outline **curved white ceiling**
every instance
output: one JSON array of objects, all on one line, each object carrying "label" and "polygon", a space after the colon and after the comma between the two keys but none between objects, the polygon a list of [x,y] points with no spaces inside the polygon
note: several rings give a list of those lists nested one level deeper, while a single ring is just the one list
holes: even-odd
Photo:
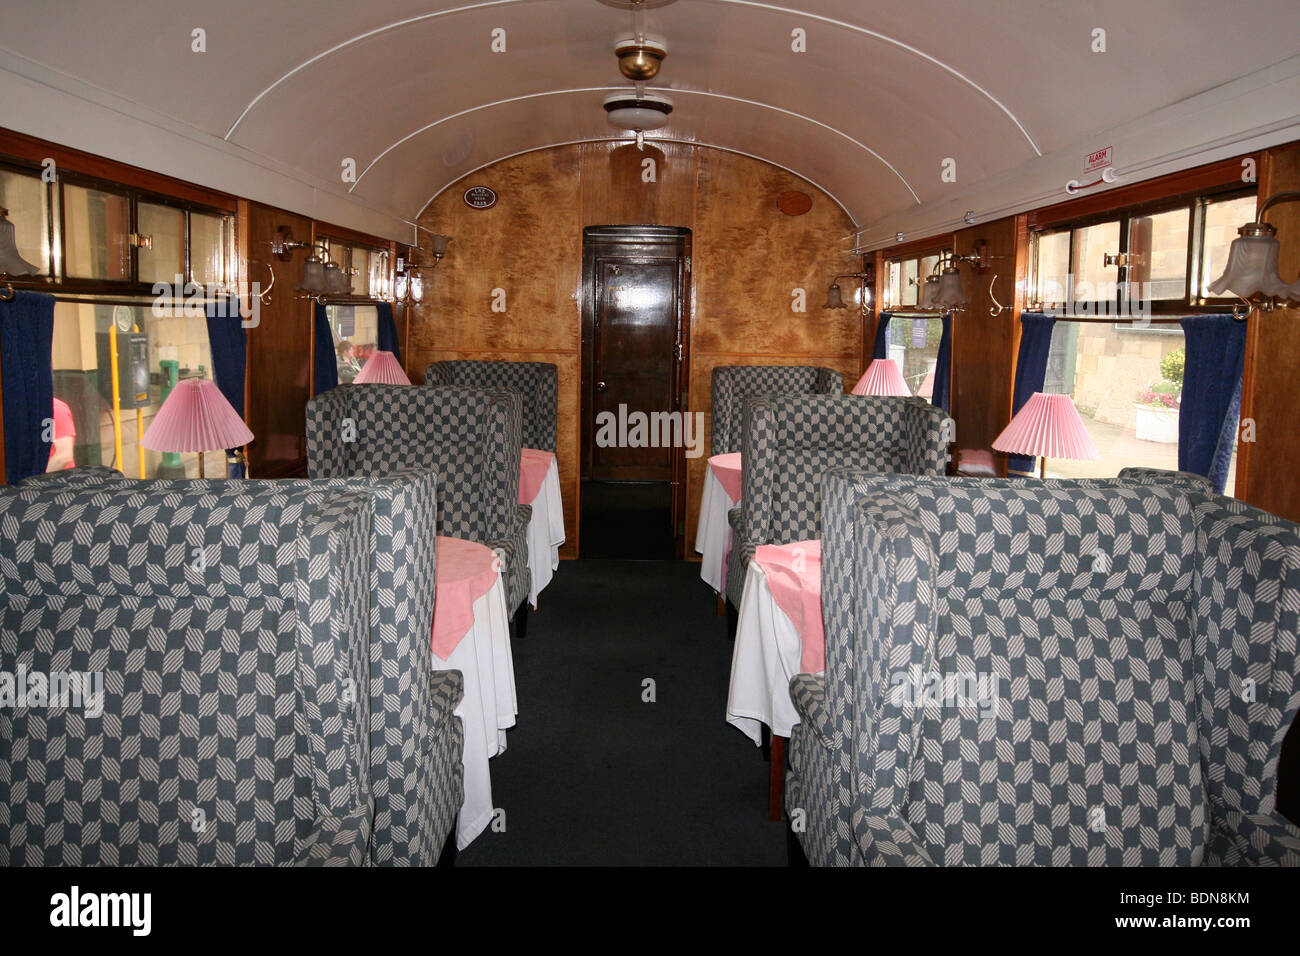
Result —
[{"label": "curved white ceiling", "polygon": [[[668,92],[677,106],[662,138],[712,145],[768,160],[801,174],[833,195],[859,224],[880,224],[1006,174],[1095,134],[1116,129],[1293,56],[1300,15],[1294,0],[1171,0],[1063,2],[997,0],[967,5],[938,0],[866,5],[857,0],[682,0],[645,13],[645,27],[667,39],[669,54],[652,88]],[[241,152],[326,192],[411,221],[438,190],[495,159],[557,143],[604,139],[612,135],[600,105],[606,92],[629,85],[619,76],[611,43],[631,26],[631,15],[591,0],[317,0],[310,4],[248,0],[136,0],[128,7],[89,0],[48,0],[7,11],[0,47],[23,59]],[[206,30],[206,53],[190,50],[195,28]],[[1091,51],[1094,29],[1106,30],[1106,53]],[[940,179],[947,158],[956,161],[957,185]],[[505,29],[507,52],[492,52],[493,30]],[[805,30],[807,53],[791,50],[795,29]],[[349,158],[361,176],[350,184],[339,173]]]}]

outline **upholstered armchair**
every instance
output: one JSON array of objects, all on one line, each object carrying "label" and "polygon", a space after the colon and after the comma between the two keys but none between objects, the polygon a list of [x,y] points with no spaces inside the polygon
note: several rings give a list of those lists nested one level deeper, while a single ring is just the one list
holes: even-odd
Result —
[{"label": "upholstered armchair", "polygon": [[462,725],[453,712],[463,696],[460,671],[431,671],[429,639],[435,591],[421,583],[435,580],[436,477],[429,469],[366,477],[327,479],[137,481],[106,467],[87,467],[34,476],[22,482],[21,488],[68,488],[111,482],[153,494],[204,494],[237,501],[250,492],[324,490],[365,495],[371,506],[372,544],[369,567],[372,611],[370,640],[371,772],[374,783],[374,816],[369,852],[374,865],[422,866],[437,863],[463,800]]},{"label": "upholstered armchair", "polygon": [[781,544],[817,538],[821,535],[821,480],[827,470],[838,465],[856,465],[882,472],[942,475],[946,466],[945,412],[921,399],[842,395],[759,395],[746,401],[742,424],[742,503],[728,514],[733,533],[727,572],[727,595],[733,607],[739,608],[749,561],[760,544]]},{"label": "upholstered armchair", "polygon": [[718,366],[713,369],[711,381],[711,455],[727,454],[741,451],[743,406],[746,399],[759,394],[785,393],[842,395],[844,391],[842,375],[830,368],[805,366]]},{"label": "upholstered armchair", "polygon": [[833,469],[824,480],[823,583],[827,667],[824,674],[796,676],[790,691],[802,718],[791,740],[786,807],[809,861],[825,865],[1039,864],[1092,865],[1300,864],[1300,830],[1274,812],[1280,744],[1300,705],[1296,657],[1300,543],[1295,526],[1231,500],[1203,493],[1185,479],[1035,482],[887,476],[856,469]]},{"label": "upholstered armchair", "polygon": [[557,365],[549,363],[456,360],[431,363],[425,370],[425,384],[429,386],[463,386],[491,390],[509,390],[518,392],[522,400],[522,446],[555,453],[557,446],[557,410],[558,378]]},{"label": "upholstered armchair", "polygon": [[247,487],[223,497],[178,489],[160,495],[149,484],[107,482],[99,486],[51,485],[0,489],[0,671],[59,678],[74,672],[102,677],[102,698],[89,694],[0,709],[0,865],[364,865],[373,823],[369,695],[371,514],[366,497],[344,491]]},{"label": "upholstered armchair", "polygon": [[412,468],[430,468],[437,474],[438,534],[472,540],[492,548],[501,557],[508,608],[513,619],[527,600],[530,582],[526,537],[532,507],[518,503],[521,450],[521,398],[516,392],[454,387],[421,387],[374,385],[355,385],[327,390],[307,402],[307,443],[309,475],[315,479],[382,474]]}]

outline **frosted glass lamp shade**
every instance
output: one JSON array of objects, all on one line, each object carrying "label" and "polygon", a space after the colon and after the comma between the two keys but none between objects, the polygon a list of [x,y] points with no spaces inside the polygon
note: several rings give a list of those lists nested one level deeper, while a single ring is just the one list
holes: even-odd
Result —
[{"label": "frosted glass lamp shade", "polygon": [[16,243],[14,223],[0,215],[0,272],[12,276],[36,274],[40,271],[39,267],[23,259],[19,254]]},{"label": "frosted glass lamp shade", "polygon": [[324,265],[324,292],[333,295],[344,295],[349,293],[351,288],[350,279],[336,263],[330,262]]},{"label": "frosted glass lamp shade", "polygon": [[325,287],[324,267],[320,259],[310,255],[304,262],[298,290],[317,294],[323,292]]},{"label": "frosted glass lamp shade", "polygon": [[449,236],[438,234],[431,235],[431,250],[434,256],[439,259],[445,255],[450,238]]},{"label": "frosted glass lamp shade", "polygon": [[1218,296],[1227,292],[1248,299],[1254,295],[1286,297],[1291,290],[1283,281],[1278,272],[1279,243],[1275,236],[1266,232],[1258,235],[1247,232],[1256,224],[1249,224],[1238,231],[1239,235],[1231,244],[1224,273],[1206,288],[1212,294]]},{"label": "frosted glass lamp shade", "polygon": [[965,306],[969,301],[969,297],[963,285],[960,273],[955,267],[944,271],[939,280],[932,307],[942,309],[953,309]]},{"label": "frosted glass lamp shade", "polygon": [[923,281],[920,297],[919,308],[927,310],[936,308],[936,301],[940,281],[938,276],[929,276]]},{"label": "frosted glass lamp shade", "polygon": [[842,290],[838,283],[833,283],[829,288],[826,303],[823,305],[823,309],[847,309],[847,304],[843,301]]}]

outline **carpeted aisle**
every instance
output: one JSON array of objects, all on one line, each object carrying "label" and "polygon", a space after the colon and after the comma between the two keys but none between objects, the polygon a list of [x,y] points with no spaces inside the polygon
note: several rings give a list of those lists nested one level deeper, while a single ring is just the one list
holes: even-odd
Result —
[{"label": "carpeted aisle", "polygon": [[[505,832],[486,831],[459,855],[457,865],[785,865],[784,825],[767,821],[767,766],[752,743],[724,721],[731,650],[723,620],[714,616],[714,596],[698,577],[699,564],[676,561],[577,561],[563,562],[531,618],[527,638],[513,645],[519,713],[516,727],[508,732],[508,750],[491,761],[494,804],[505,811]],[[656,703],[643,703],[643,679],[655,680]]]}]

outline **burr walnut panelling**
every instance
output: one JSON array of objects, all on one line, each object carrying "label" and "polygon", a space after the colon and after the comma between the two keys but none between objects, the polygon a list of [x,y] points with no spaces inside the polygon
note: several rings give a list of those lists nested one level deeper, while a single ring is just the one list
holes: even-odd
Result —
[{"label": "burr walnut panelling", "polygon": [[[420,218],[422,228],[454,237],[446,257],[427,283],[424,302],[412,308],[408,368],[415,377],[436,357],[548,361],[560,366],[559,455],[566,510],[566,557],[578,553],[580,297],[583,227],[595,225],[644,224],[687,227],[693,231],[690,372],[683,407],[709,413],[711,369],[719,364],[817,364],[838,368],[851,382],[861,366],[860,331],[857,310],[825,311],[820,308],[833,273],[858,271],[858,260],[840,255],[840,238],[852,229],[848,218],[833,201],[809,182],[760,161],[714,149],[677,144],[636,147],[591,143],[537,151],[502,161],[464,178],[433,200]],[[693,543],[704,458],[687,461],[688,551]],[[484,211],[468,207],[461,197],[473,185],[489,186],[499,195],[496,205]],[[808,213],[792,217],[779,211],[778,198],[794,190],[813,198]],[[504,289],[504,311],[492,311],[493,293]],[[803,289],[803,312],[792,310],[794,289]]]}]

